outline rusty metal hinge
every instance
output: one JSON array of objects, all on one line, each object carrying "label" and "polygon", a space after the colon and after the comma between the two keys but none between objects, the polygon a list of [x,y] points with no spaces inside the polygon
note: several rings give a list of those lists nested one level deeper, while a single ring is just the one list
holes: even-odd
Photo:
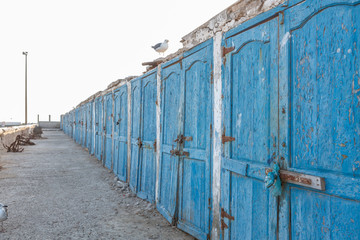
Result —
[{"label": "rusty metal hinge", "polygon": [[177,139],[174,140],[174,142],[178,142],[179,144],[183,144],[185,140],[186,141],[191,141],[193,140],[192,136],[189,136],[187,137],[181,134],[182,135],[178,135]]},{"label": "rusty metal hinge", "polygon": [[139,148],[141,148],[143,144],[140,137],[138,137],[138,139],[136,140],[138,140],[137,144]]},{"label": "rusty metal hinge", "polygon": [[190,157],[189,156],[189,152],[183,151],[182,152],[182,156]]},{"label": "rusty metal hinge", "polygon": [[228,226],[224,221],[225,220],[221,219],[221,228],[222,232],[226,227],[227,230]]},{"label": "rusty metal hinge", "polygon": [[224,209],[225,208],[221,208],[221,227],[222,231],[226,228],[227,230],[228,226],[225,222],[224,219],[224,218],[228,218],[230,220],[234,220],[234,217],[227,213]]},{"label": "rusty metal hinge", "polygon": [[180,151],[176,149],[170,151],[171,155],[181,156],[180,155]]},{"label": "rusty metal hinge", "polygon": [[222,143],[225,144],[223,143],[228,142],[235,141],[235,138],[230,136],[225,136],[223,133],[222,138]]},{"label": "rusty metal hinge", "polygon": [[189,157],[189,152],[183,151],[177,150],[179,149],[173,149],[175,150],[171,150],[170,153],[173,155],[180,156],[184,156]]},{"label": "rusty metal hinge", "polygon": [[229,53],[230,52],[231,52],[236,48],[233,46],[228,48],[224,47],[222,49],[222,57],[226,57],[224,56]]},{"label": "rusty metal hinge", "polygon": [[234,220],[234,217],[227,213],[224,209],[225,208],[221,208],[221,218],[228,218],[230,220]]},{"label": "rusty metal hinge", "polygon": [[157,150],[157,143],[156,138],[153,144],[154,152],[158,151]]}]

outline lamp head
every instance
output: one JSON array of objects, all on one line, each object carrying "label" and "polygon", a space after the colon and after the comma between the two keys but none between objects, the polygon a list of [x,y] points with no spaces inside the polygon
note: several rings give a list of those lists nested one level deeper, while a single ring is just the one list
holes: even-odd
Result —
[{"label": "lamp head", "polygon": [[26,55],[28,54],[28,52],[24,52],[21,54]]}]

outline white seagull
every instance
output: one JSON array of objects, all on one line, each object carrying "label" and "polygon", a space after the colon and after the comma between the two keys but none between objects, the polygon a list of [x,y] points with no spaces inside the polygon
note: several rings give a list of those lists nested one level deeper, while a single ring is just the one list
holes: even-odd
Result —
[{"label": "white seagull", "polygon": [[155,45],[151,47],[154,48],[155,51],[159,53],[164,53],[168,48],[168,44],[169,40],[164,40],[164,42],[162,43],[158,43]]},{"label": "white seagull", "polygon": [[3,221],[7,220],[8,216],[7,209],[8,206],[4,205],[1,203],[0,204],[0,220],[2,224],[2,231],[4,231],[3,226]]}]

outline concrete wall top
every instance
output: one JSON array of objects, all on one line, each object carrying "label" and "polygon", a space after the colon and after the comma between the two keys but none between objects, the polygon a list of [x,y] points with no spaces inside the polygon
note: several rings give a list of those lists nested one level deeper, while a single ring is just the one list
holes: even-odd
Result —
[{"label": "concrete wall top", "polygon": [[5,136],[9,134],[11,134],[24,130],[28,129],[32,129],[37,125],[35,124],[28,124],[30,125],[25,125],[10,127],[4,127],[0,128],[0,136]]},{"label": "concrete wall top", "polygon": [[213,37],[216,32],[225,32],[237,26],[246,21],[255,17],[260,14],[269,10],[283,3],[285,0],[240,0],[218,14],[202,25],[183,37],[181,41],[184,48],[189,49]]},{"label": "concrete wall top", "polygon": [[5,145],[9,146],[15,140],[17,135],[22,135],[26,137],[28,137],[33,131],[36,125],[34,124],[28,124],[30,125],[25,125],[13,127],[8,127],[0,128],[0,155],[6,152],[6,150],[3,145]]}]

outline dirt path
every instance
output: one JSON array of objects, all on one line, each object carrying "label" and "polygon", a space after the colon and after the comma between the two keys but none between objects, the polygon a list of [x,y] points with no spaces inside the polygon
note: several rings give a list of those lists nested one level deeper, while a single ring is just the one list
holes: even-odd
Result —
[{"label": "dirt path", "polygon": [[4,222],[4,232],[0,232],[0,239],[172,239],[193,239],[192,237],[174,227],[170,226],[166,221],[155,209],[153,205],[136,197],[131,193],[126,185],[116,181],[114,174],[102,167],[101,163],[60,131],[45,131],[44,135],[47,139],[35,140],[36,146],[26,146],[23,153],[5,153],[0,155],[0,202],[9,205],[9,219]]}]

